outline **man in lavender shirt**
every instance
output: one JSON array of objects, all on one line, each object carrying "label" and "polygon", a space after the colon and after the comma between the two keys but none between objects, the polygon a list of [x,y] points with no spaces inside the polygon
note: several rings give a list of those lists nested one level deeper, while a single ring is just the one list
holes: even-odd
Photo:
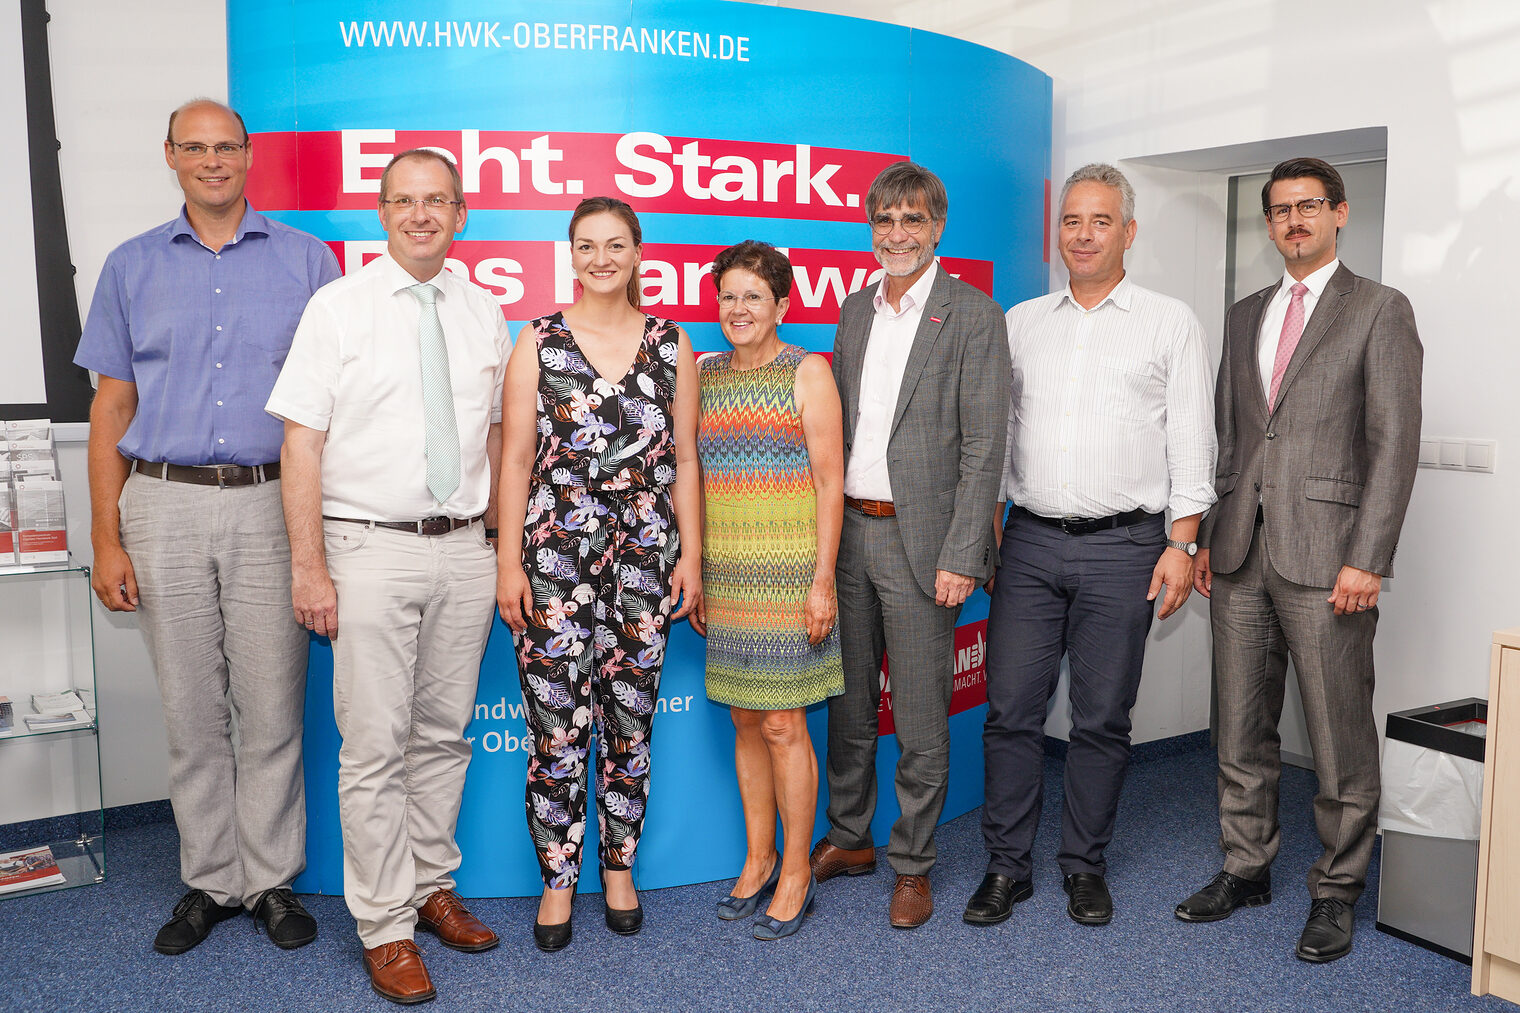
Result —
[{"label": "man in lavender shirt", "polygon": [[155,939],[158,952],[178,955],[200,943],[216,923],[249,910],[276,945],[290,950],[316,938],[317,925],[289,889],[304,865],[305,819],[301,745],[308,635],[290,611],[290,559],[278,480],[282,425],[263,411],[311,292],[340,276],[336,259],[321,241],[260,215],[243,197],[252,152],[241,116],[219,103],[197,99],[172,113],[163,152],[186,197],[179,217],[122,244],[108,255],[74,361],[100,375],[91,413],[88,464],[91,495],[94,591],[108,610],[136,613],[159,682],[169,751],[170,794],[181,839],[181,877],[189,889]]}]

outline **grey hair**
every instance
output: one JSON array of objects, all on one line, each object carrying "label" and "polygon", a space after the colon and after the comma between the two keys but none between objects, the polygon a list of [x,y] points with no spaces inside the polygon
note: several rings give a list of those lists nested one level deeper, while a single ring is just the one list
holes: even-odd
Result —
[{"label": "grey hair", "polygon": [[1075,170],[1066,180],[1061,191],[1058,207],[1064,207],[1065,200],[1073,187],[1081,182],[1095,182],[1113,188],[1119,193],[1121,201],[1121,225],[1126,226],[1134,219],[1135,196],[1134,189],[1123,173],[1114,166],[1103,163],[1090,163]]},{"label": "grey hair", "polygon": [[948,215],[948,197],[942,181],[930,170],[909,161],[901,161],[888,166],[873,181],[866,196],[865,209],[868,220],[883,208],[917,203],[921,203],[929,217],[943,223]]}]

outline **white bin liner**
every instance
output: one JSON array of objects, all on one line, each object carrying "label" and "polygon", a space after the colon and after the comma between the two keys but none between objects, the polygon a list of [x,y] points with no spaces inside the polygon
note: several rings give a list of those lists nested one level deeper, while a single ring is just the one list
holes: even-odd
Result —
[{"label": "white bin liner", "polygon": [[1379,829],[1458,840],[1479,840],[1484,768],[1481,762],[1387,737],[1384,744],[1382,767],[1382,791],[1379,815]]}]

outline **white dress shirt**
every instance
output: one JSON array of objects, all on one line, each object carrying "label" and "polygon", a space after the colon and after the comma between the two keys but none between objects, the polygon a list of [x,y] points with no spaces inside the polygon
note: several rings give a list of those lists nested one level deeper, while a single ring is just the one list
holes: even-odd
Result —
[{"label": "white dress shirt", "polygon": [[[1277,350],[1286,313],[1292,298],[1290,289],[1298,281],[1285,271],[1283,281],[1268,303],[1263,315],[1258,348],[1258,361],[1262,377],[1264,395],[1269,394]],[[1308,290],[1304,295],[1305,329],[1328,282],[1341,263],[1336,259],[1301,280]]]},{"label": "white dress shirt", "polygon": [[887,276],[882,277],[873,300],[875,313],[864,355],[860,386],[859,408],[844,484],[844,493],[856,499],[889,501],[893,499],[886,457],[892,424],[905,370],[926,302],[938,271],[937,259],[901,298],[901,310],[894,311],[886,298]]},{"label": "white dress shirt", "polygon": [[490,480],[486,446],[489,424],[500,421],[503,377],[512,339],[497,302],[484,290],[445,269],[428,282],[437,288],[436,308],[449,354],[449,371],[459,435],[461,482],[443,503],[435,499],[427,487],[419,335],[420,303],[408,289],[418,282],[387,254],[318,290],[309,301],[265,410],[281,418],[328,434],[322,456],[322,511],[324,515],[382,521],[414,521],[428,516],[475,517],[487,506]]},{"label": "white dress shirt", "polygon": [[1012,399],[1008,435],[1010,452],[1003,483],[1003,497],[1041,516],[1098,518],[1139,509],[1157,513],[1168,507],[1175,518],[1200,513],[1215,501],[1213,486],[1217,441],[1213,418],[1211,373],[1201,325],[1186,304],[1140,287],[1125,278],[1095,307],[1086,310],[1073,299],[1069,288],[1021,303],[1006,313],[1012,364]]}]

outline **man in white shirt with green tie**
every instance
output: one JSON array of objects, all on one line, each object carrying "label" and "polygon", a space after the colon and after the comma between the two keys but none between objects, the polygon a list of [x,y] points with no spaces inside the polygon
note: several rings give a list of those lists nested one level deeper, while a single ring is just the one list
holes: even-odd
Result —
[{"label": "man in white shirt with green tie", "polygon": [[339,802],[344,844],[345,898],[356,920],[373,989],[400,1004],[431,999],[435,991],[412,937],[419,925],[456,950],[477,951],[495,946],[497,936],[468,913],[452,889],[461,854],[453,837],[471,748],[463,735],[472,715],[479,669],[495,606],[494,507],[503,373],[511,338],[499,308],[490,294],[444,269],[445,257],[467,214],[456,167],[437,152],[417,149],[394,157],[382,178],[378,213],[388,235],[387,254],[316,292],[308,306],[266,409],[285,421],[283,498],[292,551],[292,597],[297,621],[333,642],[335,715],[340,733]]}]

